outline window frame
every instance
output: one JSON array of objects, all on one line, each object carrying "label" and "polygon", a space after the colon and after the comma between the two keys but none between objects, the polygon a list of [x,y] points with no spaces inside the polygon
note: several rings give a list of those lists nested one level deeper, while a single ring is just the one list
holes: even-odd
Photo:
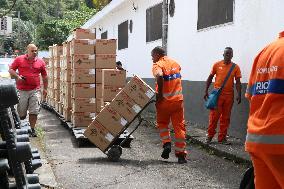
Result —
[{"label": "window frame", "polygon": [[[196,28],[198,32],[200,32],[210,30],[215,28],[222,27],[230,25],[233,25],[235,21],[235,0],[232,0],[233,4],[232,9],[232,21],[220,24],[210,26],[199,29],[198,28],[199,12],[199,7],[196,8],[198,9],[197,12],[198,10],[197,15],[197,19]],[[199,0],[198,0],[198,2],[199,4]]]}]

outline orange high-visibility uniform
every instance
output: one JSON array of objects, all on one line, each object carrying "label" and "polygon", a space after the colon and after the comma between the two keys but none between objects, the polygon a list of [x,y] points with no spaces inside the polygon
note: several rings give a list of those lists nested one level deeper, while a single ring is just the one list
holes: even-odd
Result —
[{"label": "orange high-visibility uniform", "polygon": [[279,39],[264,48],[255,58],[246,92],[246,96],[250,101],[250,112],[248,122],[248,127],[245,148],[246,146],[246,151],[250,152],[255,170],[255,182],[256,188],[284,188],[284,31],[280,35]]},{"label": "orange high-visibility uniform", "polygon": [[[218,102],[217,108],[213,110],[210,110],[209,116],[208,137],[213,138],[216,133],[216,130],[219,119],[220,119],[220,125],[218,139],[219,142],[223,140],[226,137],[230,122],[231,110],[233,105],[234,97],[234,79],[241,78],[241,73],[240,69],[238,65],[237,64],[231,73],[230,76],[225,85],[219,97]],[[210,74],[212,75],[216,75],[215,79],[214,88],[221,88],[222,85],[232,65],[232,63],[228,64],[225,64],[224,61],[220,61],[214,64]]]},{"label": "orange high-visibility uniform", "polygon": [[[152,70],[155,77],[158,75],[163,76],[163,95],[164,99],[157,103],[156,104],[157,118],[157,122],[158,128],[160,132],[160,136],[164,145],[167,142],[171,142],[170,131],[169,127],[170,120],[172,123],[175,135],[175,151],[176,155],[182,154],[186,154],[186,133],[184,116],[183,97],[182,92],[181,77],[180,73],[181,69],[180,65],[175,61],[168,57],[164,56],[157,62],[153,64],[153,68]],[[156,84],[156,92],[158,92],[158,87]]]}]

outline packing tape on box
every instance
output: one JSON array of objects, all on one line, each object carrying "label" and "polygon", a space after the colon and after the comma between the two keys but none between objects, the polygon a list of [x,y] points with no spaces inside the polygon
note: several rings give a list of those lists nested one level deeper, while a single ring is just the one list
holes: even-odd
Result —
[{"label": "packing tape on box", "polygon": [[89,72],[89,74],[95,75],[96,73],[96,69],[90,69]]},{"label": "packing tape on box", "polygon": [[110,143],[114,138],[114,136],[109,133],[108,132],[105,136],[105,137]]},{"label": "packing tape on box", "polygon": [[123,118],[121,118],[121,125],[124,126],[127,124],[127,120],[126,120]]}]

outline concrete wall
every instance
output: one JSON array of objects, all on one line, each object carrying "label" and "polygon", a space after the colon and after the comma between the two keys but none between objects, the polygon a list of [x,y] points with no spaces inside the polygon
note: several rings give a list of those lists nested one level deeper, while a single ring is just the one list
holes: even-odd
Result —
[{"label": "concrete wall", "polygon": [[[197,30],[198,11],[198,0],[175,0],[175,4],[176,8],[174,17],[169,17],[168,50],[168,55],[175,59],[181,64],[184,83],[184,90],[186,113],[186,118],[192,122],[197,124],[201,127],[207,127],[208,119],[208,112],[204,107],[203,95],[205,83],[213,63],[221,59],[225,46],[231,46],[234,50],[234,56],[233,61],[239,65],[243,74],[242,83],[247,82],[253,60],[257,53],[268,43],[276,38],[281,30],[284,30],[284,13],[282,10],[284,6],[284,1],[274,0],[235,0],[234,9],[234,19],[232,23],[216,26],[201,30]],[[146,82],[153,83],[151,72],[152,63],[150,53],[154,46],[163,44],[161,40],[146,43],[146,9],[162,2],[162,0],[135,0],[131,1],[117,0],[113,0],[105,9],[88,21],[85,27],[90,28],[97,28],[97,35],[100,39],[101,32],[108,31],[108,38],[117,38],[118,34],[117,28],[119,24],[127,20],[133,20],[133,32],[129,34],[129,41],[128,48],[117,51],[117,60],[120,60],[128,71],[128,76],[135,74],[143,78],[148,78]],[[249,106],[247,101],[244,98],[241,105],[235,105],[232,114],[232,121],[229,133],[240,138],[244,139]],[[243,87],[243,94],[246,87],[245,83]],[[137,9],[133,11],[133,3]]]}]

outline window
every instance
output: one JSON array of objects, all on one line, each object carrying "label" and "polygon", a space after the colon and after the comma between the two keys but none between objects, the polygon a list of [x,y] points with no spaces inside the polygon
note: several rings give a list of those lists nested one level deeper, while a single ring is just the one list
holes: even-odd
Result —
[{"label": "window", "polygon": [[234,0],[198,0],[198,17],[197,30],[201,29],[226,23],[233,22],[234,2]]},{"label": "window", "polygon": [[118,50],[119,50],[123,49],[128,48],[128,20],[118,25]]},{"label": "window", "polygon": [[108,38],[108,34],[106,30],[105,32],[101,33],[101,39],[107,39]]},{"label": "window", "polygon": [[146,42],[154,41],[162,38],[162,3],[160,3],[146,10]]}]

